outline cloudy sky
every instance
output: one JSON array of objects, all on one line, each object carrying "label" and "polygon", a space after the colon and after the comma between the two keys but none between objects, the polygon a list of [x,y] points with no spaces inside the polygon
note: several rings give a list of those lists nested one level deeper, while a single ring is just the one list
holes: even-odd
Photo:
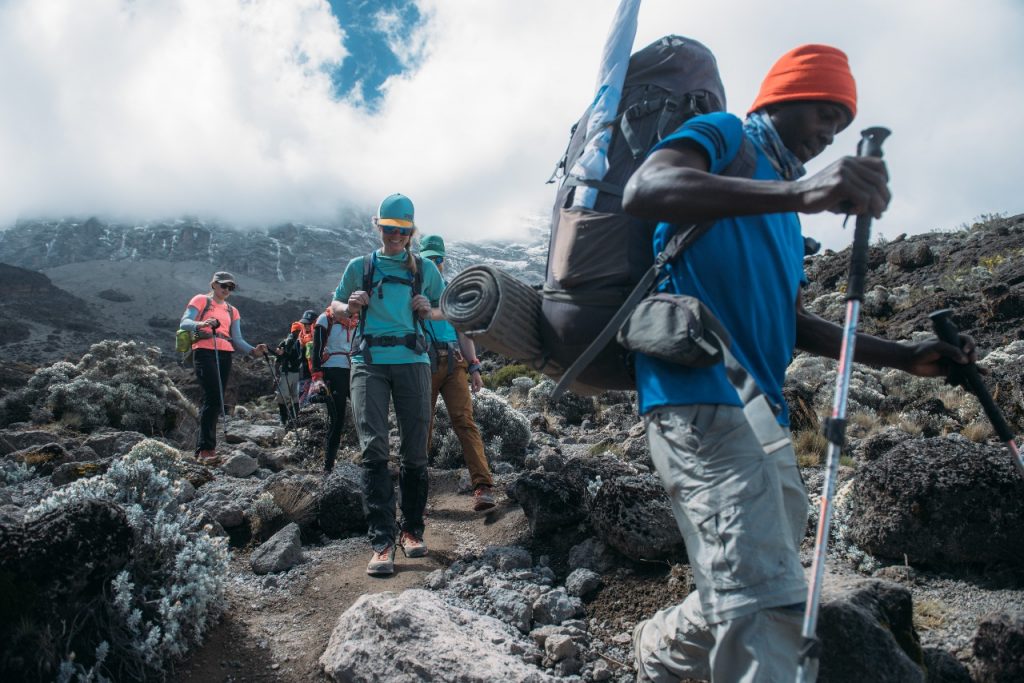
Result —
[{"label": "cloudy sky", "polygon": [[[253,226],[289,220],[330,221],[347,207],[367,208],[398,190],[414,198],[421,227],[457,238],[514,237],[547,211],[555,190],[545,182],[565,146],[569,127],[592,98],[599,56],[617,0],[0,0],[0,227],[22,218],[96,214],[114,218],[166,218],[188,213]],[[668,32],[695,37],[716,51],[733,112],[744,112],[770,63],[797,43],[824,42],[840,46],[850,57],[860,92],[859,118],[809,170],[854,150],[861,127],[884,124],[895,131],[886,148],[895,200],[876,229],[886,236],[954,228],[985,213],[1024,211],[1018,185],[1024,178],[1024,40],[1024,4],[1017,0],[850,0],[846,2],[723,0],[714,3],[683,0],[643,0],[636,49]],[[807,218],[805,232],[836,248],[850,240],[833,215]]]}]

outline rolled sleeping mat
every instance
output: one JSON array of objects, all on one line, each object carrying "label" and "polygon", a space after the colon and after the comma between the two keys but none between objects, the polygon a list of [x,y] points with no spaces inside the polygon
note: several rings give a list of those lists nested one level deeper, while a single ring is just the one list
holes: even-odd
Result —
[{"label": "rolled sleeping mat", "polygon": [[478,265],[462,270],[447,286],[440,301],[440,307],[445,317],[455,328],[491,350],[511,359],[543,364],[544,355],[539,327],[542,301],[541,293],[510,275],[492,266]]}]

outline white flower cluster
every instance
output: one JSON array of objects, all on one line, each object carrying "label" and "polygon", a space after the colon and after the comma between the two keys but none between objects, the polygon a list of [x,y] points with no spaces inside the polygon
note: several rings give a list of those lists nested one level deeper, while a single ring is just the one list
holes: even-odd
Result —
[{"label": "white flower cluster", "polygon": [[[200,531],[191,531],[187,513],[174,502],[180,490],[180,483],[169,479],[166,472],[158,472],[148,458],[114,461],[104,475],[78,480],[57,490],[27,512],[27,519],[35,519],[47,512],[84,499],[102,499],[112,501],[124,509],[134,533],[134,544],[129,562],[112,583],[112,601],[104,606],[108,614],[97,623],[110,623],[109,632],[95,634],[111,643],[111,656],[122,670],[132,672],[133,677],[142,677],[147,672],[162,671],[168,659],[184,654],[193,643],[197,643],[222,608],[229,553],[222,539],[215,539]],[[85,677],[82,670],[76,670],[81,680],[93,680]]]},{"label": "white flower cluster", "polygon": [[13,392],[0,403],[0,424],[29,420],[40,423],[56,420],[81,431],[89,431],[106,426],[150,434],[165,433],[173,430],[185,413],[195,415],[195,408],[174,385],[165,371],[154,365],[155,351],[136,343],[108,340],[93,345],[77,365],[62,361],[38,370],[23,389]]}]

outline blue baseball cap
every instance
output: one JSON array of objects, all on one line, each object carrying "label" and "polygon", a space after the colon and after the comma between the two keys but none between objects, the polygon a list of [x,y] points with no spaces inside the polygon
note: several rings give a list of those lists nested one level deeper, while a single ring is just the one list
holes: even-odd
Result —
[{"label": "blue baseball cap", "polygon": [[379,225],[384,225],[400,227],[414,227],[414,209],[413,204],[409,198],[401,194],[396,193],[385,198],[380,204],[377,215]]}]

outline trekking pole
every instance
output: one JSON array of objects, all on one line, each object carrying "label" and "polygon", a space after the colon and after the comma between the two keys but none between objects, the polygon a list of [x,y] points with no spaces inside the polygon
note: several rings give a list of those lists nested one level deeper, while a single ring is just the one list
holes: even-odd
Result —
[{"label": "trekking pole", "polygon": [[[220,381],[220,354],[217,350],[217,329],[221,325],[217,325],[213,330],[213,360],[217,367],[217,391],[220,395],[220,408],[221,426],[223,426],[223,422],[227,420],[227,416],[224,412],[224,383]],[[227,435],[225,431],[224,440],[227,441]]]},{"label": "trekking pole", "polygon": [[287,398],[281,390],[280,381],[280,374],[276,372],[273,362],[269,358],[269,354],[264,354],[263,358],[267,366],[271,373],[276,393],[278,397],[286,407],[286,412],[294,420],[293,407],[291,403],[290,394]]},{"label": "trekking pole", "polygon": [[[841,452],[845,437],[847,401],[855,349],[858,316],[864,293],[872,216],[866,214],[857,217],[847,284],[847,304],[842,343],[838,365],[832,416],[825,420],[824,433],[829,443],[826,473],[819,508],[819,516],[811,576],[802,629],[802,643],[799,655],[798,683],[810,683],[816,679],[817,663],[821,653],[821,644],[815,634],[830,530],[833,502]],[[859,156],[882,157],[881,144],[891,132],[886,128],[873,127],[862,131],[857,151]]]},{"label": "trekking pole", "polygon": [[[988,390],[975,364],[971,364],[964,366],[957,366],[956,370],[962,377],[967,387],[977,398],[1001,441],[1006,445],[1012,456],[1014,464],[1020,474],[1024,478],[1024,463],[1015,441],[1015,436]],[[942,309],[929,314],[935,332],[939,339],[960,348],[959,331],[951,317],[952,309]]]}]

